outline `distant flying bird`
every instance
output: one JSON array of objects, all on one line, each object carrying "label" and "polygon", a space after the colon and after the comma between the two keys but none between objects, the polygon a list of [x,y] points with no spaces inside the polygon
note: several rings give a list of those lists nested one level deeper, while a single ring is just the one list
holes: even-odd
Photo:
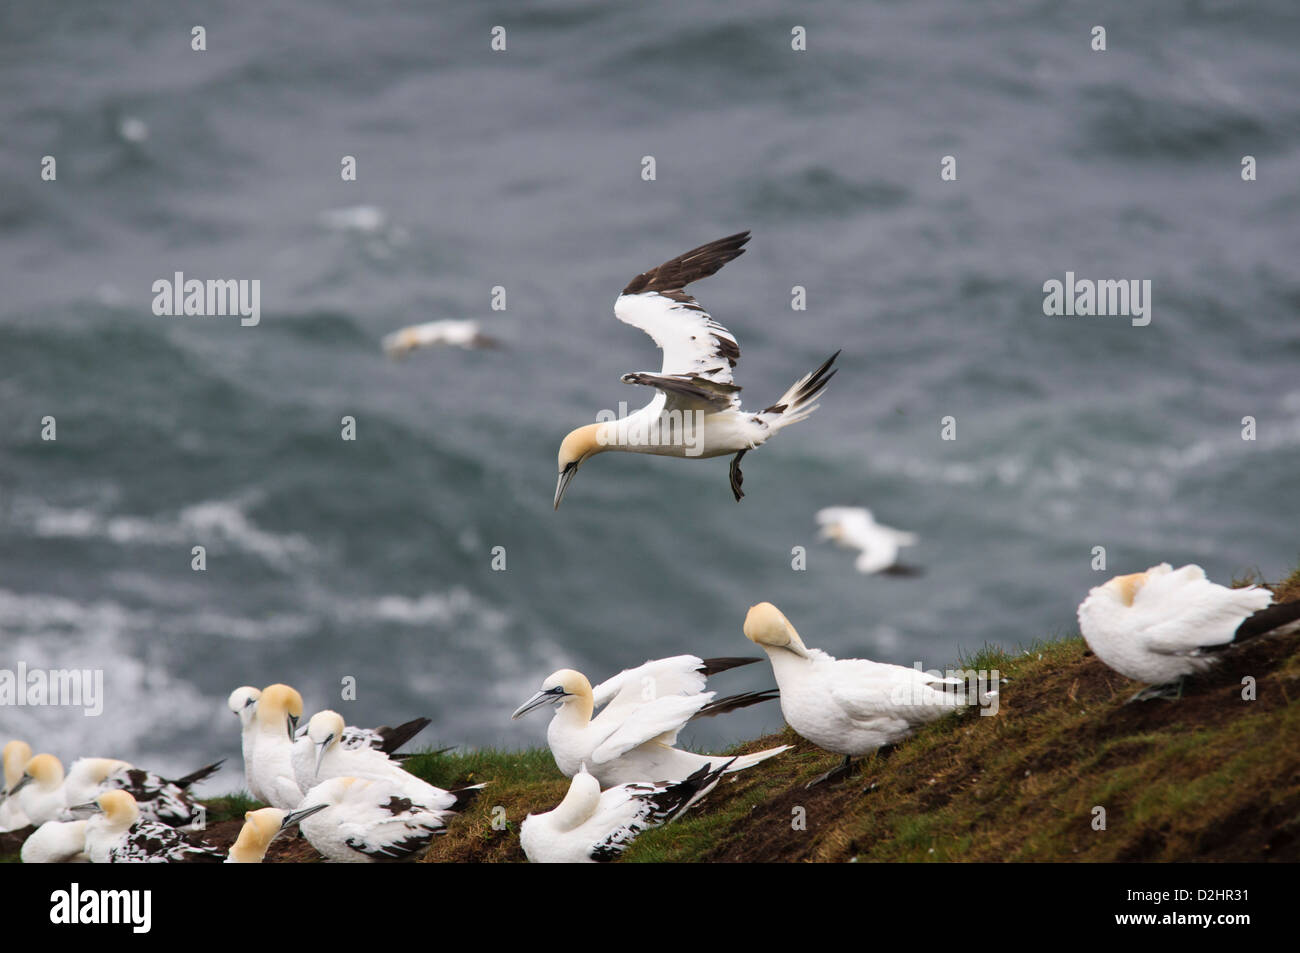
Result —
[{"label": "distant flying bird", "polygon": [[128,792],[114,789],[100,794],[97,799],[98,810],[87,822],[85,837],[85,850],[93,863],[149,863],[224,862],[226,853],[177,828],[142,819],[134,799]]},{"label": "distant flying bird", "polygon": [[852,770],[852,758],[879,750],[883,756],[918,727],[953,712],[957,706],[973,703],[967,700],[963,679],[936,677],[914,668],[862,659],[837,659],[820,650],[806,647],[792,624],[773,604],[764,602],[750,608],[744,623],[744,635],[767,652],[779,688],[782,711],[789,726],[802,737],[825,750],[845,756],[843,764],[807,785],[846,776]]},{"label": "distant flying bird", "polygon": [[1193,563],[1176,570],[1164,562],[1141,573],[1118,576],[1093,589],[1078,608],[1078,619],[1085,641],[1101,661],[1124,676],[1153,686],[1134,695],[1129,701],[1180,697],[1184,678],[1209,669],[1227,649],[1248,639],[1300,628],[1300,601],[1274,605],[1271,593],[1258,585],[1234,589],[1210,582],[1201,568]]},{"label": "distant flying bird", "polygon": [[622,375],[623,382],[653,387],[659,392],[649,404],[626,418],[589,424],[567,434],[558,452],[558,479],[554,502],[556,509],[581,464],[596,454],[610,450],[670,456],[708,458],[734,454],[730,469],[731,488],[737,502],[743,497],[740,463],[745,453],[765,443],[778,431],[809,416],[817,407],[813,400],[836,372],[830,369],[839,352],[793,385],[778,401],[759,412],[743,411],[732,371],[741,353],[734,335],[710,316],[684,288],[691,283],[711,275],[743,253],[750,236],[748,230],[701,246],[632,279],[614,304],[616,318],[646,332],[664,352],[660,373],[638,372]]},{"label": "distant flying bird", "polygon": [[382,341],[382,347],[389,357],[396,359],[404,358],[416,349],[441,346],[468,349],[482,349],[499,347],[499,342],[481,333],[478,322],[473,320],[440,320],[403,328],[384,337]]},{"label": "distant flying bird", "polygon": [[859,507],[824,507],[814,517],[821,528],[820,538],[832,541],[841,547],[861,551],[855,562],[855,569],[864,574],[884,573],[898,575],[917,575],[921,570],[898,563],[898,554],[901,547],[915,545],[919,538],[915,534],[899,530],[877,523],[870,510]]},{"label": "distant flying bird", "polygon": [[203,767],[179,779],[171,780],[152,772],[137,768],[128,762],[115,759],[89,757],[77,759],[69,768],[64,784],[66,805],[73,807],[93,801],[101,792],[112,789],[122,789],[132,794],[143,818],[174,826],[192,824],[195,814],[195,803],[189,794],[189,788],[218,771],[225,759]]},{"label": "distant flying bird", "polygon": [[[551,674],[543,682],[542,688],[511,715],[516,719],[535,709],[552,703],[558,708],[548,727],[547,739],[558,768],[570,778],[584,768],[606,787],[635,781],[683,781],[706,765],[716,765],[727,759],[714,755],[701,755],[674,747],[680,729],[714,703],[714,692],[703,692],[706,676],[756,660],[752,659],[703,659],[687,655],[649,662],[621,673],[593,688],[582,673],[566,669]],[[729,759],[727,772],[743,770],[787,750],[787,745]],[[767,693],[750,693],[732,704],[732,700],[714,712],[753,703],[771,696]],[[605,707],[593,717],[594,708]]]},{"label": "distant flying bird", "polygon": [[265,808],[245,812],[245,821],[235,842],[228,853],[225,863],[261,863],[272,841],[280,834],[296,826],[305,818],[325,808],[324,804],[301,811],[287,812],[277,808]]},{"label": "distant flying bird", "polygon": [[382,778],[335,777],[310,788],[298,809],[305,812],[321,805],[325,808],[300,821],[300,828],[310,844],[327,859],[337,862],[365,863],[415,860],[445,828],[447,823],[476,796],[483,784],[450,793],[454,796],[449,803],[444,797],[425,797],[410,786]]},{"label": "distant flying bird", "polygon": [[608,788],[602,793],[599,782],[583,768],[573,778],[567,795],[555,809],[539,814],[529,814],[520,826],[520,843],[531,863],[591,863],[615,860],[641,832],[671,822],[710,791],[730,765],[730,760],[719,760],[717,768],[706,764],[681,782],[627,783]]}]

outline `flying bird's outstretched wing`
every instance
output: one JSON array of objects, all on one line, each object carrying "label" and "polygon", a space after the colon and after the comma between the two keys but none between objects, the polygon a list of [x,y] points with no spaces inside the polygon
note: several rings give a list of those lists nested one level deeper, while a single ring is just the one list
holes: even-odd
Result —
[{"label": "flying bird's outstretched wing", "polygon": [[623,375],[624,382],[655,387],[665,394],[669,404],[709,404],[720,410],[739,403],[738,388],[731,374],[741,352],[733,334],[714,320],[685,289],[688,284],[713,274],[725,264],[742,254],[751,234],[746,231],[700,246],[632,279],[615,302],[615,315],[619,320],[645,331],[664,352],[661,373],[640,372]]}]

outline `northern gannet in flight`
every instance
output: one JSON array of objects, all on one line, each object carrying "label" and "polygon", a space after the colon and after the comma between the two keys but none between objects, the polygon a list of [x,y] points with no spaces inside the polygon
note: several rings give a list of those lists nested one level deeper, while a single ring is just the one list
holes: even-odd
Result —
[{"label": "northern gannet in flight", "polygon": [[209,777],[219,769],[224,760],[206,766],[179,779],[171,780],[152,772],[136,768],[128,762],[115,759],[89,757],[78,759],[68,769],[64,785],[66,803],[70,806],[81,805],[92,801],[105,790],[122,789],[132,794],[143,818],[174,826],[190,824],[194,821],[195,805],[188,792],[192,785]]},{"label": "northern gannet in flight", "polygon": [[[673,747],[682,728],[711,704],[716,693],[703,691],[707,675],[755,661],[751,659],[701,659],[692,655],[650,661],[637,668],[626,670],[593,688],[582,673],[567,669],[554,672],[544,680],[542,688],[512,714],[513,720],[540,706],[555,704],[558,708],[547,729],[547,739],[559,770],[571,778],[584,767],[605,787],[631,782],[684,780],[704,766],[727,762],[726,772],[740,771],[787,750],[787,745],[733,758],[696,754]],[[754,700],[764,700],[768,693],[750,693]]]},{"label": "northern gannet in flight", "polygon": [[381,345],[389,357],[396,359],[404,358],[416,349],[437,346],[458,347],[464,349],[484,349],[500,346],[496,340],[480,333],[478,322],[473,320],[441,320],[405,327],[384,337]]},{"label": "northern gannet in flight", "polygon": [[615,317],[646,332],[664,352],[660,373],[639,372],[622,375],[625,383],[651,386],[659,392],[647,406],[622,419],[589,424],[567,434],[558,452],[558,479],[554,502],[556,509],[581,464],[595,454],[612,450],[681,457],[708,458],[735,454],[730,467],[731,488],[737,502],[743,497],[740,463],[745,453],[765,443],[780,430],[807,417],[818,407],[813,401],[835,372],[830,368],[839,352],[793,385],[778,401],[759,412],[743,411],[732,371],[741,353],[734,335],[711,317],[685,289],[690,283],[711,275],[743,253],[750,236],[748,230],[701,246],[633,278],[615,302]]},{"label": "northern gannet in flight", "polygon": [[43,824],[23,842],[20,852],[20,861],[25,864],[46,863],[89,863],[90,859],[85,850],[87,820],[64,821],[49,821]]},{"label": "northern gannet in flight", "polygon": [[42,753],[30,758],[24,766],[23,773],[16,784],[9,789],[9,798],[17,798],[18,807],[32,824],[41,825],[52,820],[63,820],[68,803],[65,796],[64,782],[65,776],[61,762],[52,754]]},{"label": "northern gannet in flight", "polygon": [[15,739],[6,743],[1,756],[3,765],[3,787],[0,791],[0,833],[20,830],[30,825],[30,821],[22,811],[17,797],[10,797],[10,792],[21,781],[26,764],[34,756],[31,747],[25,742]]},{"label": "northern gannet in flight", "polygon": [[880,749],[884,755],[918,727],[952,712],[967,699],[963,679],[936,677],[914,668],[860,659],[836,659],[820,650],[807,648],[788,619],[770,602],[752,606],[742,627],[746,637],[767,651],[779,689],[782,712],[791,728],[802,737],[825,750],[846,756],[843,763],[807,786],[849,774],[853,757]]},{"label": "northern gannet in flight", "polygon": [[382,778],[336,777],[312,787],[303,798],[300,810],[306,811],[321,805],[325,808],[301,821],[300,827],[308,842],[327,859],[338,862],[363,863],[414,860],[428,847],[434,837],[443,832],[448,821],[477,794],[482,785],[455,792],[454,804],[446,805],[444,797],[425,797],[410,786]]},{"label": "northern gannet in flight", "polygon": [[569,790],[560,804],[550,812],[527,815],[520,827],[520,843],[531,863],[591,863],[615,860],[641,832],[671,822],[711,790],[730,764],[729,760],[721,760],[716,768],[706,764],[683,781],[619,784],[602,792],[598,781],[583,768],[573,777]]},{"label": "northern gannet in flight", "polygon": [[1207,670],[1218,660],[1217,654],[1247,639],[1293,629],[1300,623],[1300,601],[1274,605],[1271,593],[1257,585],[1234,589],[1209,582],[1200,566],[1187,565],[1175,571],[1167,562],[1140,573],[1118,576],[1092,589],[1078,609],[1078,619],[1085,641],[1101,661],[1124,676],[1155,686],[1135,694],[1129,701],[1180,695],[1184,677]]},{"label": "northern gannet in flight", "polygon": [[257,701],[252,724],[251,758],[245,764],[248,788],[255,798],[270,806],[290,811],[297,807],[303,793],[295,782],[291,756],[294,733],[303,710],[302,696],[290,686],[276,683],[263,689]]},{"label": "northern gannet in flight", "polygon": [[246,812],[244,824],[224,863],[262,863],[269,846],[276,836],[299,824],[305,817],[324,809],[324,804],[304,811],[287,812],[277,808],[265,808]]},{"label": "northern gannet in flight", "polygon": [[98,811],[86,822],[85,849],[93,863],[145,863],[222,862],[227,858],[224,852],[174,827],[142,819],[134,798],[125,790],[112,790],[101,793],[96,800]]},{"label": "northern gannet in flight", "polygon": [[913,545],[919,540],[915,534],[899,530],[877,523],[870,510],[859,507],[837,507],[824,508],[817,512],[815,519],[821,528],[820,538],[833,541],[841,547],[861,551],[855,562],[855,569],[864,574],[886,573],[900,575],[916,575],[920,570],[898,563],[898,555],[900,547]]}]

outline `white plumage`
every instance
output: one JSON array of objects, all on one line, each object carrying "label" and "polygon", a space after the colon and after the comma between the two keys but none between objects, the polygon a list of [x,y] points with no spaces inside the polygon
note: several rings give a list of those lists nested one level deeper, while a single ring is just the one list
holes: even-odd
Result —
[{"label": "white plumage", "polygon": [[1189,564],[1175,571],[1167,562],[1141,573],[1119,576],[1093,589],[1077,609],[1081,631],[1090,648],[1102,662],[1126,677],[1152,684],[1169,683],[1210,667],[1216,660],[1211,650],[1232,643],[1244,621],[1273,603],[1269,591],[1256,586],[1233,589],[1210,582],[1201,567]]},{"label": "white plumage", "polygon": [[478,322],[473,320],[440,320],[406,327],[383,337],[382,348],[391,358],[401,358],[420,348],[440,346],[468,349],[488,348],[496,345],[495,341],[481,333]]},{"label": "white plumage", "polygon": [[780,692],[782,712],[793,731],[823,749],[852,758],[901,741],[921,725],[937,719],[968,702],[963,679],[935,677],[917,669],[860,659],[837,659],[820,650],[807,648],[788,619],[772,603],[761,603],[750,608],[744,624],[744,635],[767,651]]},{"label": "white plumage", "polygon": [[303,710],[301,694],[289,686],[277,683],[263,689],[257,701],[251,728],[253,734],[249,759],[245,763],[247,785],[254,797],[266,804],[285,810],[294,810],[304,794],[295,781],[292,763],[292,747],[294,732]]},{"label": "white plumage", "polygon": [[[622,672],[593,689],[585,676],[573,670],[560,670],[545,678],[542,689],[515,711],[513,719],[552,702],[558,708],[548,727],[547,739],[557,765],[566,776],[575,776],[583,766],[604,786],[640,781],[682,781],[704,766],[726,760],[720,756],[696,754],[673,747],[683,726],[713,700],[715,692],[704,692],[706,662],[696,656],[686,655],[651,661]],[[788,745],[730,759],[727,771],[741,771],[786,750]],[[602,711],[593,717],[594,707],[604,704]]]},{"label": "white plumage", "polygon": [[859,507],[828,507],[818,511],[815,518],[821,529],[820,537],[834,542],[842,547],[860,551],[854,566],[860,573],[869,574],[883,572],[897,565],[900,547],[915,545],[918,540],[915,534],[885,526],[876,522],[870,510]]},{"label": "white plumage", "polygon": [[24,841],[20,851],[20,860],[25,864],[46,863],[87,863],[91,861],[85,850],[87,820],[71,821],[49,821],[43,824]]},{"label": "white plumage", "polygon": [[30,745],[20,740],[14,739],[5,744],[2,754],[3,770],[3,789],[0,789],[0,832],[7,832],[19,830],[29,826],[30,822],[20,805],[18,797],[10,797],[10,793],[22,778],[25,767],[33,755]]},{"label": "white plumage", "polygon": [[729,765],[726,759],[701,767],[687,779],[675,782],[619,784],[602,792],[598,781],[583,767],[574,776],[565,798],[553,811],[527,815],[520,828],[521,847],[532,863],[588,863],[614,860],[628,847],[640,832],[670,822],[712,790]]},{"label": "white plumage", "polygon": [[180,779],[170,780],[152,772],[136,768],[128,762],[115,759],[89,757],[77,759],[69,768],[64,784],[66,805],[73,807],[93,802],[102,791],[120,788],[132,794],[143,818],[175,826],[193,823],[196,807],[188,792],[189,787],[219,770],[222,761],[208,765]]},{"label": "white plumage", "polygon": [[100,811],[90,818],[85,829],[85,850],[93,863],[170,863],[223,862],[225,853],[193,836],[182,833],[178,828],[142,819],[135,801],[127,791],[112,790],[100,794],[97,800]]},{"label": "white plumage", "polygon": [[688,284],[711,275],[743,252],[750,233],[743,232],[700,246],[634,278],[615,301],[615,317],[646,332],[664,352],[661,371],[624,374],[623,382],[653,387],[659,392],[645,407],[623,418],[582,426],[565,437],[558,455],[559,474],[554,502],[556,509],[581,463],[597,453],[612,450],[669,456],[709,458],[735,454],[730,470],[732,491],[737,501],[743,497],[739,459],[783,428],[806,418],[816,409],[815,398],[835,372],[830,367],[838,353],[794,384],[777,402],[760,411],[744,411],[732,373],[741,352],[733,334],[713,319],[685,289]]},{"label": "white plumage", "polygon": [[[303,799],[299,810],[305,811],[321,805],[325,808],[303,820],[300,825],[304,835],[316,850],[328,859],[336,862],[365,863],[414,860],[421,854],[455,814],[442,796],[427,797],[417,786],[400,784],[391,779],[340,777],[327,780],[311,788]],[[453,800],[459,807],[481,786],[454,793]]]}]

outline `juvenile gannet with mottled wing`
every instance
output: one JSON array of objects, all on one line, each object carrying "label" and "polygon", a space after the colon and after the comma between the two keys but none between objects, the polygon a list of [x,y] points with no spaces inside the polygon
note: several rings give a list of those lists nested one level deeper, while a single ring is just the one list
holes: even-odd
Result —
[{"label": "juvenile gannet with mottled wing", "polygon": [[[558,708],[548,727],[547,739],[558,768],[567,776],[573,777],[583,766],[605,786],[642,781],[682,781],[706,765],[728,760],[718,755],[701,755],[673,747],[683,726],[713,703],[715,693],[703,691],[707,675],[753,661],[753,659],[705,659],[684,655],[650,662],[620,673],[593,689],[585,676],[575,670],[560,670],[545,678],[542,688],[512,714],[515,719],[538,707],[553,703]],[[727,773],[742,770],[787,750],[787,745],[729,759]],[[764,701],[768,693],[751,693],[747,698]],[[603,705],[602,711],[593,718],[595,708]]]},{"label": "juvenile gannet with mottled wing", "polygon": [[967,699],[963,679],[936,677],[918,669],[860,659],[837,659],[818,649],[807,648],[788,619],[773,604],[764,602],[750,608],[744,623],[744,635],[767,652],[780,692],[781,709],[788,724],[797,734],[825,750],[845,756],[844,763],[808,785],[849,774],[853,757],[881,749],[884,755],[918,727],[950,713]]},{"label": "juvenile gannet with mottled wing", "polygon": [[307,733],[294,741],[291,757],[295,780],[303,792],[329,778],[346,776],[370,778],[384,778],[417,792],[431,803],[442,800],[447,808],[456,801],[456,792],[447,792],[407,772],[401,764],[380,750],[367,747],[345,748],[341,741],[346,730],[342,716],[335,711],[325,710],[312,716],[307,725]]},{"label": "juvenile gannet with mottled wing", "polygon": [[276,808],[265,808],[246,812],[244,824],[224,863],[261,863],[272,841],[280,834],[299,824],[306,817],[326,808],[323,804],[300,811],[289,812]]},{"label": "juvenile gannet with mottled wing", "polygon": [[189,794],[189,787],[215,774],[225,760],[205,766],[179,779],[171,780],[152,772],[137,768],[128,762],[116,759],[89,757],[78,759],[69,767],[65,781],[65,800],[70,807],[93,801],[104,790],[123,789],[132,794],[143,818],[174,826],[191,824],[195,815],[195,804]]},{"label": "juvenile gannet with mottled wing", "polygon": [[295,782],[292,761],[292,746],[295,730],[303,710],[302,697],[294,688],[283,684],[274,684],[263,689],[257,701],[253,727],[252,757],[246,764],[246,778],[250,792],[258,799],[274,807],[289,810],[296,808],[303,792]]},{"label": "juvenile gannet with mottled wing", "polygon": [[583,768],[575,775],[563,801],[552,811],[527,816],[520,826],[520,843],[531,863],[589,863],[611,861],[617,858],[641,832],[671,822],[712,790],[730,763],[724,759],[715,767],[706,764],[683,781],[627,783],[608,788],[602,793],[599,782]]},{"label": "juvenile gannet with mottled wing", "polygon": [[116,789],[101,793],[96,800],[98,811],[88,820],[85,835],[85,849],[93,863],[145,863],[222,862],[226,856],[224,852],[177,828],[142,819],[134,798],[127,791]]},{"label": "juvenile gannet with mottled wing", "polygon": [[427,796],[407,785],[383,778],[336,777],[322,782],[309,790],[302,800],[300,811],[323,805],[325,809],[302,820],[299,827],[310,844],[327,859],[338,862],[365,863],[415,860],[428,847],[434,837],[443,832],[449,820],[475,796],[482,784],[456,792],[454,803],[447,805],[444,798]]},{"label": "juvenile gannet with mottled wing", "polygon": [[860,507],[837,507],[822,508],[814,517],[821,528],[821,538],[833,541],[840,547],[859,550],[860,554],[855,561],[855,569],[864,574],[886,573],[898,575],[916,575],[920,570],[898,563],[898,554],[901,547],[914,545],[918,541],[915,534],[895,529],[876,522],[870,510]]},{"label": "juvenile gannet with mottled wing", "polygon": [[1219,653],[1246,640],[1300,627],[1300,601],[1274,605],[1271,593],[1258,585],[1234,589],[1210,582],[1201,568],[1191,563],[1175,571],[1167,562],[1140,573],[1118,576],[1092,589],[1077,611],[1084,640],[1101,661],[1124,676],[1155,686],[1135,694],[1129,701],[1181,695],[1183,678],[1208,669],[1217,661]]},{"label": "juvenile gannet with mottled wing", "polygon": [[732,371],[741,353],[734,335],[712,318],[684,288],[691,283],[711,275],[743,253],[750,236],[748,230],[701,246],[634,278],[615,301],[615,316],[622,321],[645,331],[663,351],[662,371],[623,374],[623,382],[653,387],[660,393],[646,406],[622,419],[589,424],[567,434],[558,452],[558,479],[554,502],[556,509],[580,465],[595,454],[611,450],[681,457],[708,458],[735,454],[730,467],[731,488],[737,502],[743,497],[740,462],[746,452],[760,446],[780,430],[807,417],[818,407],[813,401],[835,372],[830,368],[839,351],[818,368],[798,381],[775,403],[760,412],[743,411]]},{"label": "juvenile gannet with mottled wing", "polygon": [[33,755],[30,745],[23,741],[15,739],[6,743],[1,756],[3,765],[3,787],[0,791],[0,832],[20,831],[31,823],[22,810],[17,797],[10,797],[11,792],[21,780],[26,765]]}]

